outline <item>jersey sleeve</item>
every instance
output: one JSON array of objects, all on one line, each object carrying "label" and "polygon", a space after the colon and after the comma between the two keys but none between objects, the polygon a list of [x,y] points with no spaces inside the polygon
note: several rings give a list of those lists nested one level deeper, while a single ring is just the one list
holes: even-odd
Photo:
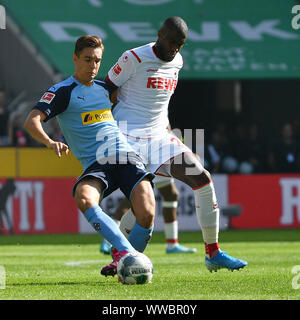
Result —
[{"label": "jersey sleeve", "polygon": [[131,52],[127,51],[122,54],[122,55],[118,60],[116,64],[109,70],[108,75],[109,80],[116,86],[119,87],[125,83],[136,71],[136,65],[138,62]]},{"label": "jersey sleeve", "polygon": [[43,94],[41,98],[38,102],[34,107],[33,109],[37,109],[45,113],[46,115],[44,122],[46,122],[52,118],[66,110],[68,106],[70,100],[70,96],[68,96],[66,90],[62,87],[55,91],[55,87],[51,87],[50,89]]}]

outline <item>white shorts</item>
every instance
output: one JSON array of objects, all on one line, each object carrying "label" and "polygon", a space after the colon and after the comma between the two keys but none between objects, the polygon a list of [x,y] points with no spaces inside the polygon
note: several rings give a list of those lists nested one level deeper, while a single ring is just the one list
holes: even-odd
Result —
[{"label": "white shorts", "polygon": [[147,170],[157,175],[165,177],[171,177],[170,172],[170,168],[171,162],[176,156],[185,152],[192,152],[190,148],[183,144],[174,134],[167,132],[162,132],[162,137],[157,137],[143,138],[126,135],[128,143],[133,147],[136,152],[142,159],[146,166]]},{"label": "white shorts", "polygon": [[174,182],[174,178],[170,177],[161,176],[159,175],[155,175],[155,177],[152,181],[156,187],[157,188],[161,188],[166,186]]}]

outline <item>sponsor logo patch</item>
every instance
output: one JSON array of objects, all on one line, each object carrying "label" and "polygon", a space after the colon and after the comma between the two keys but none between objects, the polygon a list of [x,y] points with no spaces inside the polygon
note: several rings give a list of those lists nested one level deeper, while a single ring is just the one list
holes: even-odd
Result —
[{"label": "sponsor logo patch", "polygon": [[177,85],[177,81],[176,79],[162,78],[148,77],[147,82],[147,88],[162,90],[167,90],[173,92],[174,92]]},{"label": "sponsor logo patch", "polygon": [[113,121],[114,119],[113,117],[110,109],[104,109],[100,110],[95,110],[88,112],[81,113],[81,116],[83,125],[86,125],[104,121]]},{"label": "sponsor logo patch", "polygon": [[122,68],[120,67],[118,63],[117,62],[113,68],[113,71],[116,76],[118,76],[122,70]]},{"label": "sponsor logo patch", "polygon": [[50,104],[54,98],[55,96],[55,94],[50,92],[45,92],[47,93],[44,93],[39,102],[44,102],[48,104]]}]

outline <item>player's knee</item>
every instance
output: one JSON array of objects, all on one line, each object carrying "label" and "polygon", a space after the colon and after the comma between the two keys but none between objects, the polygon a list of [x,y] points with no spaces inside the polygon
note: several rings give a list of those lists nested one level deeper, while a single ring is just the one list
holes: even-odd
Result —
[{"label": "player's knee", "polygon": [[77,188],[75,194],[75,201],[78,208],[83,213],[91,207],[98,204],[95,200],[91,195],[80,188]]},{"label": "player's knee", "polygon": [[201,175],[203,180],[208,182],[212,180],[210,172],[208,170],[204,169]]},{"label": "player's knee", "polygon": [[132,205],[133,210],[136,217],[137,222],[143,227],[145,228],[149,228],[153,225],[155,216],[155,199],[154,195],[153,190],[150,184],[148,185],[144,183],[144,185],[141,185],[136,189],[134,191],[131,199]]},{"label": "player's knee", "polygon": [[93,206],[93,202],[89,199],[84,197],[77,196],[77,198],[75,195],[75,198],[76,204],[79,210],[84,213],[87,210],[91,207]]},{"label": "player's knee", "polygon": [[197,186],[202,186],[208,184],[212,179],[210,172],[205,169],[203,169],[203,171],[197,178]]},{"label": "player's knee", "polygon": [[186,182],[190,187],[195,188],[203,186],[210,183],[212,179],[210,173],[206,169],[202,169],[204,170],[199,174],[186,176],[185,180],[182,181]]},{"label": "player's knee", "polygon": [[139,224],[145,228],[149,228],[153,226],[155,215],[155,200],[154,195],[146,198],[148,199],[146,201],[145,199],[144,207],[139,210],[140,211],[139,218],[137,216],[137,222],[138,220]]}]

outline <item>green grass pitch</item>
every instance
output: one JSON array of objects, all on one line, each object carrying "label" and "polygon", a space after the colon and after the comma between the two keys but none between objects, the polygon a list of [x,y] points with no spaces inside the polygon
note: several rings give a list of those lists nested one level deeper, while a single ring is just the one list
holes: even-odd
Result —
[{"label": "green grass pitch", "polygon": [[206,268],[204,264],[204,248],[200,232],[186,233],[180,233],[180,243],[199,249],[196,254],[185,254],[167,255],[165,252],[164,235],[160,233],[154,233],[153,238],[145,253],[150,257],[154,266],[153,283],[145,285],[126,286],[118,283],[117,277],[104,277],[100,275],[100,268],[111,261],[111,257],[99,253],[99,245],[102,239],[99,235],[30,235],[0,236],[0,265],[6,274],[5,288],[0,288],[0,300],[184,300],[300,300],[300,269],[297,274],[292,272],[293,267],[300,266],[300,230],[292,230],[253,230],[249,231],[233,230],[220,232],[220,245],[221,249],[234,256],[248,261],[248,266],[242,270],[230,272],[224,269],[211,273]]}]

